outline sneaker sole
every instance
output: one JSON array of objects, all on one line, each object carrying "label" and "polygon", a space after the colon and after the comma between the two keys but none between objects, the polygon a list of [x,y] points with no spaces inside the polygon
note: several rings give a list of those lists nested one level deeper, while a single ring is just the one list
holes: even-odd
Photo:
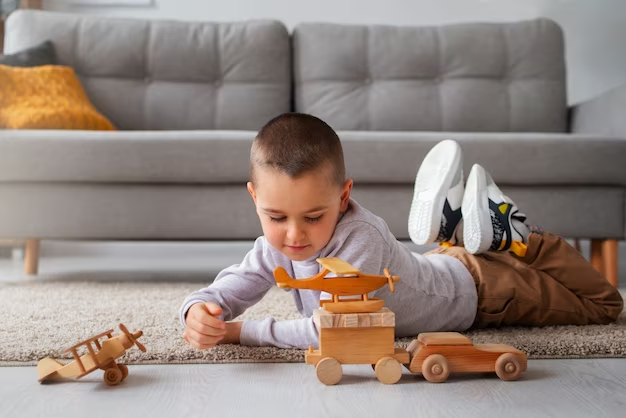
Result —
[{"label": "sneaker sole", "polygon": [[493,230],[488,203],[488,193],[485,173],[483,168],[479,166],[474,166],[468,178],[465,188],[465,192],[461,209],[464,222],[463,227],[463,231],[464,245],[467,251],[473,254],[478,254],[487,251],[491,246],[493,239]]},{"label": "sneaker sole", "polygon": [[461,155],[460,148],[457,143],[451,140],[446,140],[437,144],[427,155],[421,165],[416,177],[408,224],[410,238],[416,245],[424,245],[434,242],[438,235],[441,223],[441,217],[445,200],[458,166],[461,162]]}]

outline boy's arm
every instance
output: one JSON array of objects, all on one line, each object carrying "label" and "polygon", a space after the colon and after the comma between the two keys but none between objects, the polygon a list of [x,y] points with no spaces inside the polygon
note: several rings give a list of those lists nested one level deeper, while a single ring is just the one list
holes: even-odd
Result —
[{"label": "boy's arm", "polygon": [[[256,346],[275,346],[281,348],[295,348],[306,349],[311,345],[317,348],[319,335],[312,318],[307,318],[277,321],[270,317],[262,320],[248,320],[241,322],[227,324],[227,335],[220,343],[239,343],[243,345]],[[382,270],[389,262],[389,244],[377,229],[367,224],[361,224],[356,228],[352,228],[344,234],[340,234],[327,249],[327,253],[323,254],[324,257],[337,256],[347,261],[364,272],[372,274],[382,274]],[[211,300],[224,308],[224,319],[229,320],[239,315],[249,306],[259,301],[274,283],[273,271],[269,271],[269,279],[267,287],[260,294],[253,297],[254,301],[248,304],[239,312],[230,311],[230,315],[226,316],[226,308],[219,301]],[[223,276],[221,272],[218,278],[223,278],[202,291],[213,289],[230,276]],[[183,316],[190,305],[181,309],[181,321],[184,325]],[[222,293],[228,295],[232,293],[225,289]],[[234,296],[241,296],[236,293],[230,299],[238,299]],[[205,300],[196,300],[200,302]]]},{"label": "boy's arm", "polygon": [[246,309],[259,301],[275,283],[271,266],[267,261],[269,256],[264,250],[264,239],[260,238],[255,241],[254,248],[247,254],[241,264],[231,266],[221,271],[211,285],[192,293],[185,298],[180,310],[180,320],[182,325],[186,327],[186,316],[190,307],[197,303],[211,302],[220,306],[224,313],[218,318],[228,321],[233,319],[243,313]]},{"label": "boy's arm", "polygon": [[273,346],[281,348],[298,348],[305,349],[312,345],[317,348],[318,342],[318,331],[311,318],[306,318],[291,320],[284,320],[278,321],[273,318],[269,317],[263,320],[251,320],[226,322],[226,333],[223,338],[218,344],[239,344],[251,346]]},{"label": "boy's arm", "polygon": [[218,344],[239,344],[251,346],[273,346],[281,348],[298,348],[305,349],[312,345],[317,348],[318,342],[318,331],[311,318],[305,318],[293,320],[287,320],[277,321],[273,318],[269,317],[263,320],[251,320],[228,322],[226,324],[226,333]]},{"label": "boy's arm", "polygon": [[317,328],[314,323],[313,317],[289,320],[282,320],[278,321],[273,318],[269,317],[262,320],[248,320],[241,322],[240,344],[251,346],[273,346],[281,348],[291,348],[306,349],[310,346],[317,348],[318,344],[319,336]]},{"label": "boy's arm", "polygon": [[[340,227],[322,255],[324,257],[338,257],[344,259],[365,273],[374,274],[383,274],[383,267],[390,267],[390,245],[378,229],[365,222],[360,222],[345,226],[344,230]],[[259,321],[244,321],[241,328],[240,341],[241,345],[266,346],[276,346],[282,348],[295,348],[306,349],[311,345],[317,348],[319,341],[319,331],[311,318],[277,321],[272,318],[267,318]]]}]

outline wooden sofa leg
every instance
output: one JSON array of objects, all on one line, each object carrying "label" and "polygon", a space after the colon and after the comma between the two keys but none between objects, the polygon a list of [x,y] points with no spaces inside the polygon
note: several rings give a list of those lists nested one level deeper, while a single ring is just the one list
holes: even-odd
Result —
[{"label": "wooden sofa leg", "polygon": [[25,274],[30,275],[37,275],[38,271],[39,255],[39,247],[40,241],[37,239],[27,239],[25,246],[25,263],[24,267],[25,269]]},{"label": "wooden sofa leg", "polygon": [[619,256],[618,251],[618,241],[614,239],[608,239],[602,241],[602,249],[601,251],[604,264],[604,272],[607,279],[614,287],[618,286],[619,275],[618,270],[618,260]]},{"label": "wooden sofa leg", "polygon": [[604,274],[604,267],[605,269],[604,260],[602,254],[602,240],[596,239],[591,239],[591,252],[590,259],[591,263],[596,270]]},{"label": "wooden sofa leg", "polygon": [[582,252],[581,249],[580,239],[576,238],[574,240],[574,248],[580,253]]}]

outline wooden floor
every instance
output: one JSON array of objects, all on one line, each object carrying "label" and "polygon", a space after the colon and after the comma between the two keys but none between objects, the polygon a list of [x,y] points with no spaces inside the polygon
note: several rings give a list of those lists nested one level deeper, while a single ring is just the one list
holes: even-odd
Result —
[{"label": "wooden floor", "polygon": [[264,364],[131,366],[128,379],[118,387],[106,387],[98,370],[81,380],[42,385],[38,383],[35,368],[0,368],[0,416],[5,417],[149,417],[153,418],[186,417],[313,417],[451,417],[526,417],[623,417],[626,406],[626,360],[604,359],[600,360],[531,360],[522,381],[504,382],[493,376],[477,375],[453,377],[444,384],[432,384],[406,371],[399,383],[386,386],[378,382],[369,366],[345,366],[343,379],[338,386],[325,386],[317,380],[313,367],[302,364]]},{"label": "wooden floor", "polygon": [[[186,417],[364,417],[482,417],[626,417],[626,359],[592,359],[588,360],[530,360],[528,370],[518,382],[504,382],[491,375],[470,375],[454,376],[445,384],[431,384],[405,370],[399,384],[388,386],[378,383],[370,366],[345,366],[343,379],[338,386],[326,387],[318,381],[313,367],[302,364],[153,365],[131,366],[128,380],[118,387],[107,387],[102,380],[102,372],[96,371],[80,380],[40,385],[35,367],[0,367],[0,417]],[[34,280],[45,280],[50,277],[81,277],[85,275],[95,280],[124,277],[143,280],[171,279],[175,277],[204,280],[223,266],[238,261],[252,243],[159,245],[87,245],[79,249],[71,244],[44,244],[42,248],[41,275]],[[25,283],[20,264],[0,259],[0,286]],[[626,260],[626,248],[622,242],[620,260]],[[621,282],[623,288],[626,282],[623,272]]]}]

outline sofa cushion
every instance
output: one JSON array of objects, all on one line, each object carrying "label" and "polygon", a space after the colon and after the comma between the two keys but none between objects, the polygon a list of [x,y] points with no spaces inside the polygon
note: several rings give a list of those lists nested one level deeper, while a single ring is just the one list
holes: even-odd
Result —
[{"label": "sofa cushion", "polygon": [[[50,183],[44,181],[36,183],[0,183],[0,195],[5,203],[0,206],[0,229],[6,236],[30,238],[34,236],[52,239],[194,239],[253,239],[263,234],[253,203],[243,183],[236,184],[202,185],[182,184],[168,187],[162,184]],[[541,225],[547,230],[566,237],[624,238],[624,188],[596,187],[521,187],[503,187],[503,192],[510,196],[527,215],[529,223]],[[411,184],[399,185],[370,185],[356,184],[352,194],[358,202],[385,220],[393,233],[399,239],[408,240],[407,222],[413,188]]]},{"label": "sofa cushion", "polygon": [[0,182],[39,182],[106,183],[201,184],[236,184],[245,189],[245,183],[249,177],[249,152],[256,131],[97,131],[88,132],[52,130],[48,131],[22,130],[0,131]]},{"label": "sofa cushion", "polygon": [[[566,237],[595,238],[612,238],[623,239],[625,226],[624,211],[624,187],[578,186],[500,186],[503,192],[513,200],[523,213],[527,215],[527,222],[532,225],[538,225],[551,232]],[[409,240],[407,225],[413,190],[412,185],[371,185],[355,184],[352,195],[361,204],[377,215],[385,219],[394,235],[399,239]]]},{"label": "sofa cushion", "polygon": [[57,64],[55,52],[53,44],[49,41],[46,41],[40,44],[12,54],[4,55],[0,55],[0,65],[4,65],[18,67],[30,67],[46,65],[53,65]]},{"label": "sofa cushion", "polygon": [[2,91],[0,98],[0,128],[11,129],[67,129],[90,130],[111,130],[115,129],[107,119],[96,110],[90,102],[73,70],[68,67],[50,65],[28,68],[19,68],[0,65],[0,84]]},{"label": "sofa cushion", "polygon": [[117,128],[126,130],[259,129],[270,119],[278,114],[289,111],[291,103],[290,38],[284,25],[276,21],[254,21],[231,23],[209,23],[130,19],[26,10],[18,10],[7,18],[5,46],[7,52],[17,51],[47,39],[54,41],[59,64],[74,67],[94,105],[110,118]]},{"label": "sofa cushion", "polygon": [[[0,182],[31,182],[44,181],[77,182],[142,183],[238,184],[244,187],[249,178],[249,150],[256,131],[85,132],[71,131],[0,131]],[[626,186],[626,165],[622,164],[626,151],[626,140],[587,135],[498,133],[482,134],[453,133],[339,132],[345,155],[347,173],[357,184],[376,184],[385,186],[413,184],[418,167],[426,154],[437,142],[452,136],[458,141],[463,151],[465,175],[473,163],[481,163],[499,184],[525,186],[587,185]]]},{"label": "sofa cushion", "polygon": [[626,166],[623,162],[626,151],[626,139],[607,136],[587,134],[502,133],[486,133],[368,132],[340,132],[345,155],[347,174],[360,182],[397,184],[413,182],[419,166],[427,152],[437,143],[448,138],[453,138],[460,144],[463,153],[464,173],[466,177],[474,163],[482,164],[499,184],[524,186],[587,185],[626,186]]},{"label": "sofa cushion", "polygon": [[499,132],[565,132],[567,111],[563,36],[561,30],[554,22],[544,19],[511,23],[471,23],[429,27],[366,26],[304,23],[294,29],[294,58],[295,104],[297,111],[314,114],[326,121],[337,130],[436,131]]},{"label": "sofa cushion", "polygon": [[240,240],[251,240],[263,234],[253,202],[244,184],[230,185],[180,185],[169,187],[159,184],[41,183],[0,183],[0,196],[11,203],[0,205],[0,231],[10,237],[23,238],[39,237],[45,239],[154,239],[193,240],[197,239]]}]

